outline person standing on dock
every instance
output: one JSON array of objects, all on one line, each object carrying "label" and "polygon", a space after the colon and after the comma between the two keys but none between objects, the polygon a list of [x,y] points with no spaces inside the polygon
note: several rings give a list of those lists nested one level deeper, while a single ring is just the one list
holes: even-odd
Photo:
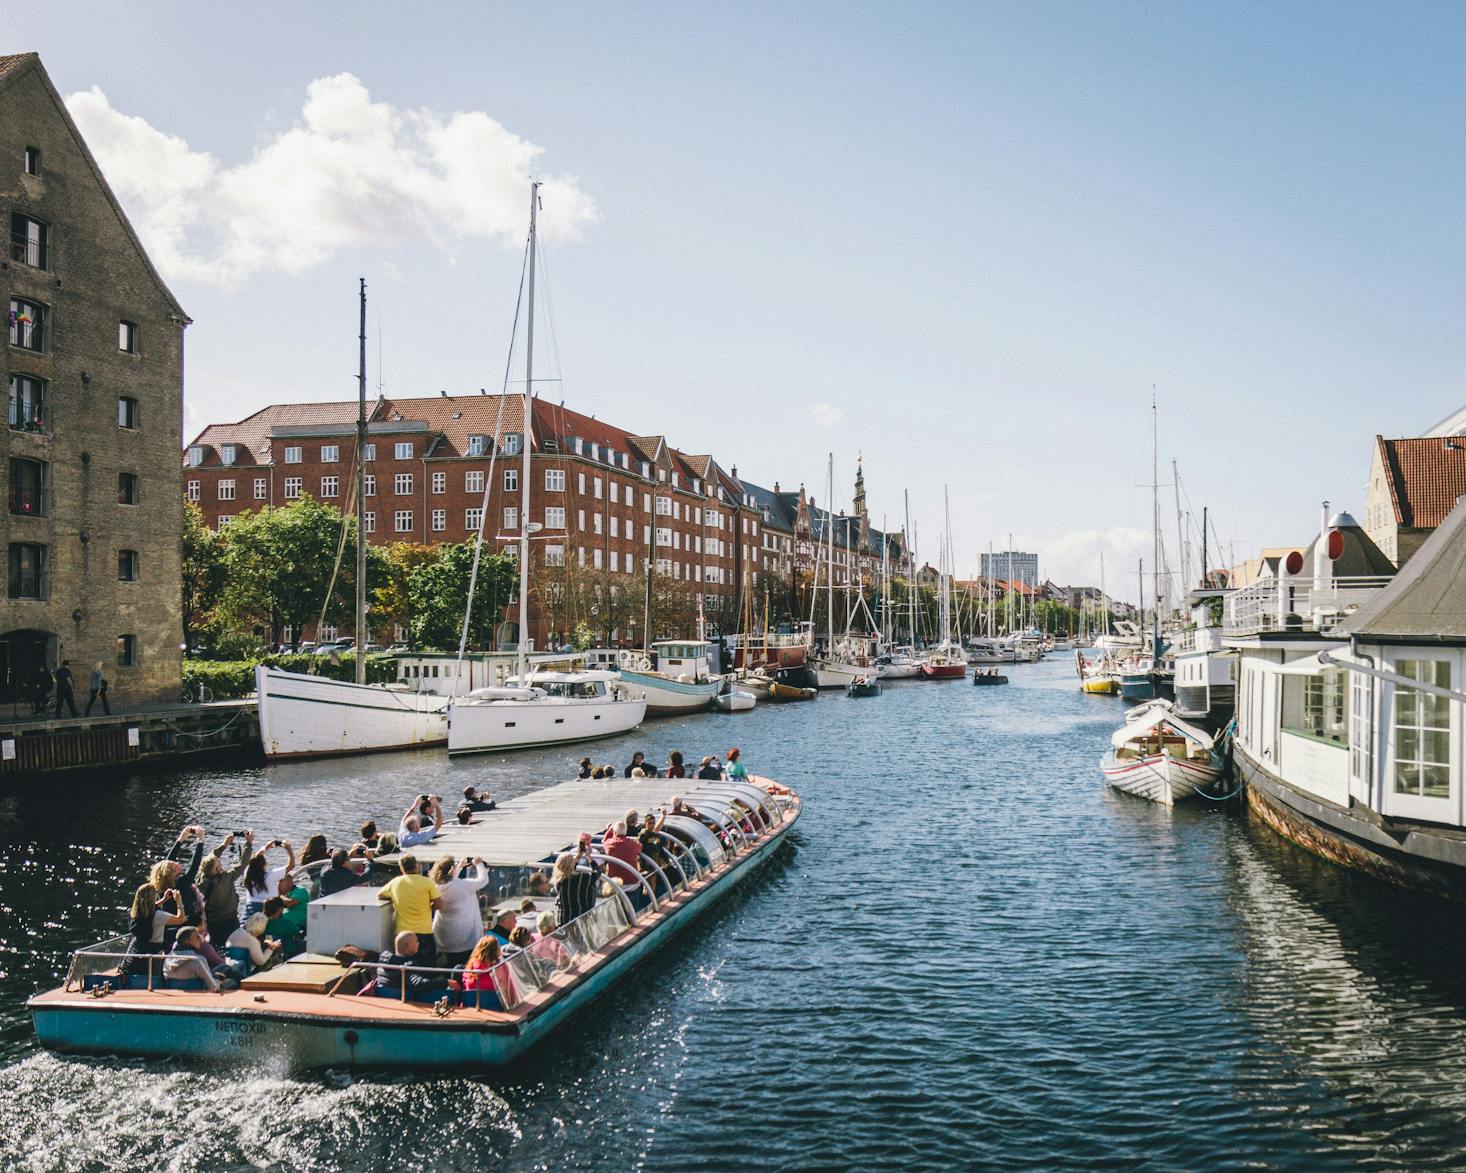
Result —
[{"label": "person standing on dock", "polygon": [[60,719],[63,702],[67,707],[72,717],[79,716],[74,700],[74,676],[69,666],[69,660],[63,659],[60,666],[55,671],[56,696],[55,703],[55,718]]},{"label": "person standing on dock", "polygon": [[110,707],[108,697],[108,682],[103,674],[103,663],[99,660],[95,664],[90,676],[89,687],[89,698],[83,714],[89,716],[96,701],[100,699],[102,704],[104,715],[110,715]]}]

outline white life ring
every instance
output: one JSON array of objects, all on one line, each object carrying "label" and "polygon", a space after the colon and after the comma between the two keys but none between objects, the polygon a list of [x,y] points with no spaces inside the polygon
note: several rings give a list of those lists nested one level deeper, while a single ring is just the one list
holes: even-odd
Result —
[{"label": "white life ring", "polygon": [[634,657],[633,652],[629,649],[622,649],[618,654],[617,661],[620,666],[624,668],[629,668],[632,666]]},{"label": "white life ring", "polygon": [[637,658],[635,665],[637,671],[646,672],[651,670],[651,661],[647,656],[643,655]]}]

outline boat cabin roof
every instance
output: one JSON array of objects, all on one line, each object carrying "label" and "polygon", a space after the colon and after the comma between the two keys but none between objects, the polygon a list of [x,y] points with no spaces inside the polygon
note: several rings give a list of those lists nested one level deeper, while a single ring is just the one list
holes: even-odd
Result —
[{"label": "boat cabin roof", "polygon": [[1144,736],[1162,726],[1205,748],[1210,748],[1215,742],[1211,734],[1178,718],[1167,708],[1158,706],[1146,710],[1134,720],[1128,722],[1112,735],[1111,742],[1115,748],[1122,748],[1131,741]]}]

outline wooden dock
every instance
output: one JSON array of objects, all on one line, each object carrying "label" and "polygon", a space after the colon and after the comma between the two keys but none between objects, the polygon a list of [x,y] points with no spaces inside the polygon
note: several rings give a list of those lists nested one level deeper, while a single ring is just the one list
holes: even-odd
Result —
[{"label": "wooden dock", "polygon": [[42,775],[57,771],[146,763],[163,763],[171,760],[225,752],[260,751],[258,710],[254,700],[230,700],[199,704],[147,707],[126,713],[0,722],[0,779]]}]

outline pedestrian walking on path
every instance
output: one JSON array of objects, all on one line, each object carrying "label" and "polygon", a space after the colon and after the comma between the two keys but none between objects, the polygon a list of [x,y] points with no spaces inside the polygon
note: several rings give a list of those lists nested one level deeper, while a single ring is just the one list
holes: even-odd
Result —
[{"label": "pedestrian walking on path", "polygon": [[74,677],[69,665],[69,660],[64,659],[55,672],[56,693],[55,710],[55,718],[60,719],[63,702],[67,707],[72,717],[79,716],[74,700]]},{"label": "pedestrian walking on path", "polygon": [[110,715],[110,707],[108,699],[108,682],[103,674],[103,662],[98,660],[91,673],[89,684],[89,697],[83,716],[89,716],[96,701],[100,698],[104,714]]}]

